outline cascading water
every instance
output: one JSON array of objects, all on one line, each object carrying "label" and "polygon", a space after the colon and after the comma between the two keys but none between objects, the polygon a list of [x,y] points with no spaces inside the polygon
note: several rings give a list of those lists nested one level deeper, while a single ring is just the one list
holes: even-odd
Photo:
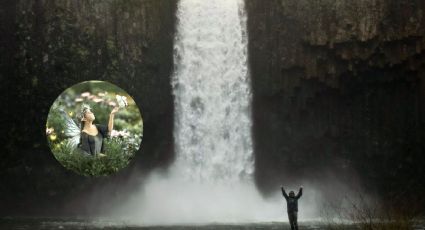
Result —
[{"label": "cascading water", "polygon": [[145,224],[165,224],[190,223],[275,221],[282,218],[283,203],[278,184],[275,196],[266,202],[257,191],[253,182],[253,155],[251,133],[251,96],[247,57],[246,17],[243,0],[179,0],[177,15],[178,21],[174,47],[174,72],[171,82],[175,99],[175,123],[174,132],[176,160],[167,174],[152,173],[148,181],[141,186],[141,191],[135,193],[123,207],[125,215],[135,222]]},{"label": "cascading water", "polygon": [[178,24],[174,47],[174,63],[175,71],[172,81],[175,100],[175,141],[177,160],[175,164],[176,172],[189,179],[204,182],[234,182],[243,179],[249,179],[253,171],[250,109],[251,97],[247,63],[247,51],[246,24],[243,1],[215,0],[182,0],[179,5],[178,12]]}]

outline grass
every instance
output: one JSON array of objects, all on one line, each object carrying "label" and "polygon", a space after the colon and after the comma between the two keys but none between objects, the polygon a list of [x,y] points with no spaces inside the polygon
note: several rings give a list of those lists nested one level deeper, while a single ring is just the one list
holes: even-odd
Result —
[{"label": "grass", "polygon": [[336,230],[345,229],[350,225],[354,225],[363,230],[411,230],[416,223],[415,220],[418,216],[415,208],[411,207],[408,209],[402,209],[401,207],[395,206],[383,205],[376,200],[366,198],[362,193],[358,192],[355,196],[346,196],[338,202],[325,204],[322,209],[322,213],[323,225],[325,225],[327,229]]}]

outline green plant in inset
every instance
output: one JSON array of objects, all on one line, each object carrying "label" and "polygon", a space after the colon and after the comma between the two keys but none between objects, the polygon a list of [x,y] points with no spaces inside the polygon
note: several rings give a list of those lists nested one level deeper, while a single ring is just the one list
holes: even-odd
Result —
[{"label": "green plant in inset", "polygon": [[114,137],[105,139],[105,156],[93,156],[89,155],[77,148],[75,149],[71,147],[67,140],[64,141],[55,145],[52,150],[57,160],[62,163],[63,166],[69,169],[77,172],[83,175],[90,176],[105,176],[116,172],[128,165],[129,162],[134,155],[134,151],[138,149],[140,142],[138,138],[131,138]]},{"label": "green plant in inset", "polygon": [[[91,81],[78,84],[64,91],[51,106],[46,125],[46,133],[48,142],[54,155],[58,161],[62,163],[65,167],[83,175],[93,176],[108,175],[116,172],[125,167],[134,156],[135,152],[139,149],[143,133],[143,123],[140,112],[133,99],[121,89],[107,82],[95,81]],[[109,134],[103,138],[104,152],[93,156],[82,150],[78,145],[81,133],[81,118],[77,116],[81,111],[82,106],[90,107],[94,114],[96,114],[94,124],[99,124],[108,125],[110,111],[119,104],[116,98],[126,98],[125,105],[115,113],[115,119],[113,120],[114,128]]]}]

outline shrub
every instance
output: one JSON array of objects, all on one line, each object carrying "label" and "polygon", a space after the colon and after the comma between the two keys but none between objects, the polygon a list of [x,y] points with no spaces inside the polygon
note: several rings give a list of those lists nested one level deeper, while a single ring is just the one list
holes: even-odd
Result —
[{"label": "shrub", "polygon": [[408,212],[403,212],[397,208],[389,206],[384,206],[376,200],[367,198],[363,193],[357,192],[357,194],[353,196],[344,196],[341,200],[334,202],[329,202],[323,205],[322,212],[322,220],[327,227],[327,229],[348,229],[350,225],[356,225],[359,229],[370,230],[405,230],[412,229],[415,222],[415,216]]},{"label": "shrub", "polygon": [[55,144],[52,149],[55,157],[63,166],[80,174],[87,176],[105,176],[114,173],[128,165],[129,161],[133,158],[135,152],[139,147],[141,137],[135,135],[132,137],[126,138],[120,137],[104,138],[105,150],[105,156],[91,156],[78,148],[74,149],[68,144],[68,140],[63,141],[59,144]]}]

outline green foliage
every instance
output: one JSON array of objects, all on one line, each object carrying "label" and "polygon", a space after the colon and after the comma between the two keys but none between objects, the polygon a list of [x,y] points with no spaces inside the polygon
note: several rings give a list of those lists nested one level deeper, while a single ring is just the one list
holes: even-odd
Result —
[{"label": "green foliage", "polygon": [[[78,84],[66,90],[56,99],[51,108],[48,117],[46,127],[47,138],[52,151],[57,160],[67,168],[83,175],[93,176],[108,175],[117,171],[123,168],[127,165],[138,149],[141,142],[142,136],[143,123],[139,109],[132,98],[121,89],[109,83],[100,81],[91,81]],[[90,105],[95,116],[94,124],[102,124],[107,125],[109,120],[111,110],[116,104],[115,95],[118,94],[126,96],[128,101],[128,106],[119,110],[115,115],[113,131],[110,137],[104,139],[105,156],[92,156],[79,149],[75,149],[69,144],[70,138],[65,136],[66,124],[66,116],[72,119],[77,126],[81,124],[77,117],[83,103]]]},{"label": "green foliage", "polygon": [[133,158],[135,152],[139,147],[141,137],[137,136],[133,138],[128,138],[116,137],[104,139],[105,149],[105,156],[99,156],[101,155],[93,156],[89,155],[78,148],[73,148],[69,145],[67,140],[64,141],[53,146],[53,153],[57,160],[65,167],[82,175],[89,176],[106,176],[116,172],[128,165],[129,161]]}]

